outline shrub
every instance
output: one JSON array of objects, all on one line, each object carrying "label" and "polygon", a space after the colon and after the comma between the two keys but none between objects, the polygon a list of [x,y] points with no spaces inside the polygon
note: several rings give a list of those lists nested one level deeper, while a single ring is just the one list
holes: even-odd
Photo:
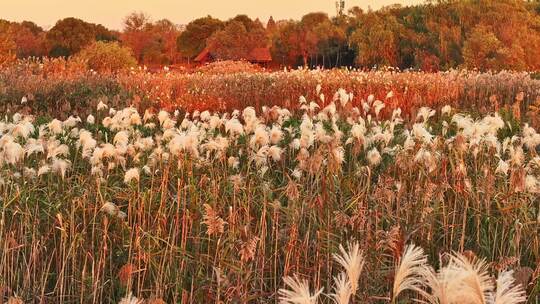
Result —
[{"label": "shrub", "polygon": [[88,68],[100,72],[115,72],[133,67],[137,65],[137,62],[129,48],[122,46],[116,42],[106,42],[98,41],[84,49],[74,57],[87,61]]},{"label": "shrub", "polygon": [[199,67],[196,71],[206,74],[227,74],[243,72],[256,72],[260,70],[259,66],[252,64],[246,61],[237,61],[227,60],[225,61],[219,61],[213,62],[203,66]]}]

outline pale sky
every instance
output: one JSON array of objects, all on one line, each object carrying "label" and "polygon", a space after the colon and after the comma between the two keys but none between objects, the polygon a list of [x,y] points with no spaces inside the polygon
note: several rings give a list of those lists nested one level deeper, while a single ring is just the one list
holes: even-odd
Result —
[{"label": "pale sky", "polygon": [[[166,18],[177,24],[185,24],[194,19],[208,15],[224,20],[233,17],[238,14],[246,14],[254,19],[258,17],[263,23],[272,15],[275,20],[286,19],[298,19],[303,15],[309,12],[323,11],[335,15],[335,0],[0,0],[0,19],[6,19],[12,21],[30,20],[45,28],[51,28],[59,18],[76,17],[94,23],[100,23],[112,29],[121,29],[122,19],[131,12],[142,11],[146,13],[154,20]],[[346,0],[346,10],[353,6],[359,6],[365,9],[369,6],[374,9],[397,2],[403,5],[409,5],[422,2],[419,0]]]}]

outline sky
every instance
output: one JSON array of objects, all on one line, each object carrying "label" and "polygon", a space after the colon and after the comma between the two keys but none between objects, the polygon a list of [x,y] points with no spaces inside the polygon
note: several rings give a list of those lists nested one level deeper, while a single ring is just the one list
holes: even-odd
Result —
[{"label": "sky", "polygon": [[[12,21],[30,20],[47,29],[53,26],[57,20],[67,17],[76,17],[90,22],[102,24],[109,28],[120,30],[122,26],[122,19],[131,12],[140,11],[147,13],[153,21],[166,18],[177,24],[185,24],[194,19],[208,15],[224,20],[233,17],[238,14],[246,14],[254,19],[258,18],[265,23],[271,15],[275,20],[288,19],[299,19],[303,15],[309,12],[323,11],[335,15],[335,0],[45,0],[0,0],[0,19],[6,19]],[[346,0],[346,9],[357,5],[365,9],[369,7],[376,9],[382,6],[397,3],[404,5],[418,4],[422,0]]]}]

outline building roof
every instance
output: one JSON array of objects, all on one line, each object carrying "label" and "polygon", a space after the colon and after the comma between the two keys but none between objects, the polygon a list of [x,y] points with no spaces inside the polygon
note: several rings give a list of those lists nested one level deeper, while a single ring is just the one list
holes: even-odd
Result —
[{"label": "building roof", "polygon": [[261,62],[268,62],[272,61],[272,57],[270,51],[270,49],[266,47],[267,48],[256,48],[251,51],[249,56],[248,61]]},{"label": "building roof", "polygon": [[209,56],[211,56],[210,52],[210,48],[208,46],[204,48],[194,60],[194,61],[199,62],[203,61]]}]

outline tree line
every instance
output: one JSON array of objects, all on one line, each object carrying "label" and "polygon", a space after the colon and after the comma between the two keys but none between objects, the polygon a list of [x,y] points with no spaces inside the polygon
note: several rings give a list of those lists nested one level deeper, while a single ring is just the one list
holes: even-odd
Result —
[{"label": "tree line", "polygon": [[376,10],[364,10],[355,6],[346,11],[340,10],[333,16],[320,12],[308,13],[299,20],[275,20],[271,18],[265,23],[242,14],[224,21],[208,16],[196,19],[182,27],[167,19],[153,21],[144,13],[133,13],[124,19],[122,31],[116,31],[75,18],[66,18],[58,21],[48,32],[30,21],[16,22],[0,20],[0,61],[33,56],[70,57],[96,42],[114,43],[130,49],[135,59],[142,64],[172,64],[190,62],[206,47],[215,59],[236,60],[245,59],[253,48],[269,48],[276,66],[318,66],[331,67],[352,66],[369,69],[376,67],[389,66],[433,71],[457,68],[532,70],[540,70],[540,1],[504,0],[436,0],[413,6],[392,5]]}]

